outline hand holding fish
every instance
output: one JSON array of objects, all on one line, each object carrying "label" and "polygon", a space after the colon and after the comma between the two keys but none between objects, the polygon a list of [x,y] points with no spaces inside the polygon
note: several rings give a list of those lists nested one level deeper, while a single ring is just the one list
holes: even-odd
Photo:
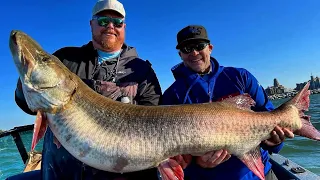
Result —
[{"label": "hand holding fish", "polygon": [[231,156],[227,151],[227,150],[222,149],[217,151],[212,151],[208,152],[202,156],[197,157],[196,161],[198,165],[199,165],[204,168],[211,168],[215,167],[220,164],[228,160]]},{"label": "hand holding fish", "polygon": [[185,155],[178,155],[171,158],[172,159],[174,159],[182,168],[183,169],[184,169],[191,163],[192,159],[192,155],[188,154],[183,154]]},{"label": "hand holding fish", "polygon": [[277,125],[271,133],[271,137],[267,140],[263,141],[263,143],[264,143],[268,146],[275,146],[279,144],[285,140],[285,138],[293,138],[294,136],[293,131],[292,133],[289,129],[285,128],[281,128],[278,126]]}]

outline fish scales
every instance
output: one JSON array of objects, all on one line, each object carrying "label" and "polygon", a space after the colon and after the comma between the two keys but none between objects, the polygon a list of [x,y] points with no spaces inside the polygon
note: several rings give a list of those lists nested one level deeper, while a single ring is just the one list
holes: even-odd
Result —
[{"label": "fish scales", "polygon": [[88,165],[98,169],[117,173],[138,171],[150,168],[157,167],[161,175],[172,179],[176,177],[183,178],[183,170],[176,165],[172,168],[170,157],[182,154],[188,154],[201,155],[207,152],[224,148],[230,153],[236,156],[256,175],[261,179],[264,179],[263,164],[261,160],[259,148],[261,141],[268,139],[272,131],[277,125],[283,128],[288,128],[296,134],[320,141],[320,134],[310,122],[310,117],[303,113],[309,108],[309,83],[292,99],[271,112],[253,112],[250,108],[254,105],[254,101],[246,94],[228,98],[218,102],[188,105],[158,106],[144,106],[120,103],[97,93],[86,85],[77,75],[73,73],[56,57],[44,51],[37,42],[21,31],[11,31],[9,45],[22,85],[23,92],[29,109],[37,113],[31,150],[33,150],[48,124],[57,140],[53,142],[60,144],[77,159]]},{"label": "fish scales", "polygon": [[[75,133],[72,137],[78,137],[69,150],[79,149],[73,155],[77,156],[89,146],[90,150],[88,157],[96,159],[106,158],[111,161],[109,166],[114,166],[120,157],[131,163],[121,171],[126,172],[126,168],[133,169],[130,165],[137,167],[136,163],[143,165],[139,168],[153,167],[156,161],[158,163],[166,157],[180,154],[186,151],[190,151],[193,153],[202,153],[214,149],[226,148],[230,149],[232,153],[237,154],[240,149],[245,150],[248,146],[243,143],[245,141],[251,141],[255,144],[259,144],[261,140],[255,137],[261,134],[268,135],[275,125],[266,126],[267,123],[260,123],[263,121],[272,121],[274,115],[265,113],[257,115],[249,111],[244,112],[232,107],[224,106],[223,103],[219,104],[207,104],[196,107],[187,105],[178,107],[171,107],[170,111],[164,107],[155,107],[129,106],[125,104],[114,103],[111,99],[108,105],[99,103],[101,96],[92,97],[93,94],[83,91],[87,87],[82,87],[76,92],[71,105],[59,116],[55,115],[56,119],[53,119],[51,123],[63,121],[67,123],[59,126],[63,129],[67,127]],[[225,116],[233,110],[233,115]],[[239,121],[239,116],[241,116],[242,121]],[[63,142],[60,136],[58,140]],[[98,167],[101,167],[106,164],[102,164]],[[62,134],[58,130],[57,134]],[[106,153],[110,156],[105,157]]]}]

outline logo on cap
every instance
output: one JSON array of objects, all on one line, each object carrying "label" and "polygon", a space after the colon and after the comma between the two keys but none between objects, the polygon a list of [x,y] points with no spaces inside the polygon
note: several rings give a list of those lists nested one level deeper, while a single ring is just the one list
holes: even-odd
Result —
[{"label": "logo on cap", "polygon": [[195,35],[200,35],[201,33],[202,28],[200,27],[190,27],[189,30],[189,32]]}]

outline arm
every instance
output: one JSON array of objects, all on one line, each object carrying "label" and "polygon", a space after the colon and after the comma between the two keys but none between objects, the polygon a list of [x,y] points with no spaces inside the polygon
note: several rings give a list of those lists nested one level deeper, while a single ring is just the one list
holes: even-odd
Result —
[{"label": "arm", "polygon": [[161,103],[159,104],[164,105],[175,105],[182,104],[179,101],[179,93],[176,93],[176,89],[175,89],[172,84],[170,87],[165,90],[161,99]]},{"label": "arm", "polygon": [[[249,93],[251,97],[255,100],[256,104],[256,106],[252,108],[252,110],[257,111],[270,111],[274,110],[274,107],[270,100],[269,100],[265,91],[258,81],[250,72],[246,71],[245,71],[244,75],[246,80],[246,84],[245,82],[246,87],[245,92]],[[261,143],[261,147],[266,150],[270,152],[277,153],[281,150],[284,144],[283,142],[286,136],[291,138],[294,136],[293,135],[290,131],[286,129],[282,129],[277,126],[271,134],[271,138]]]},{"label": "arm", "polygon": [[[172,86],[170,87],[164,91],[163,95],[160,102],[161,105],[175,105],[180,103],[177,103],[176,96],[174,93],[173,87]],[[183,155],[178,155],[170,158],[174,160],[183,168],[181,169],[184,169],[191,163],[192,159],[192,155],[188,154],[181,154]]]},{"label": "arm", "polygon": [[252,108],[252,110],[257,111],[270,111],[274,110],[274,107],[272,103],[268,98],[266,93],[262,86],[260,85],[258,81],[250,72],[246,71],[245,70],[245,74],[244,74],[246,82],[245,83],[245,92],[250,94],[251,98],[253,98],[256,103],[256,106]]},{"label": "arm", "polygon": [[154,71],[150,65],[150,69],[147,75],[146,74],[146,79],[139,85],[138,90],[139,94],[136,98],[137,103],[140,105],[158,105],[160,102],[161,96],[162,94],[160,85],[157,77]]},{"label": "arm", "polygon": [[162,95],[160,103],[162,105],[172,105],[176,104],[174,101],[175,98],[172,94],[170,90],[170,88],[169,88],[163,93],[163,97]]},{"label": "arm", "polygon": [[[200,166],[204,168],[212,168],[228,160],[231,156],[226,150],[220,150],[216,151],[206,152],[203,156],[195,156],[196,163]],[[161,104],[162,105],[173,105],[180,104],[178,100],[178,95],[175,91],[175,90],[171,85],[164,93],[162,97]],[[193,158],[194,157],[190,154],[181,154],[183,155],[179,155],[172,157],[170,158],[174,160],[184,169],[190,164]]]}]

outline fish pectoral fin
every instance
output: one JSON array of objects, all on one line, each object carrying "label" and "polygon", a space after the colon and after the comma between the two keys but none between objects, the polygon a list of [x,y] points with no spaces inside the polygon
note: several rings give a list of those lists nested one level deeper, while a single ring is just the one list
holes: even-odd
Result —
[{"label": "fish pectoral fin", "polygon": [[175,160],[171,159],[168,159],[159,164],[158,167],[158,169],[160,173],[161,177],[162,180],[183,180],[184,178],[184,173],[182,168]]},{"label": "fish pectoral fin", "polygon": [[33,151],[35,147],[40,140],[44,135],[46,131],[47,127],[47,119],[46,114],[42,113],[39,111],[37,111],[36,119],[34,125],[33,136],[32,140],[31,149]]},{"label": "fish pectoral fin", "polygon": [[260,150],[260,148],[259,146],[254,149],[248,152],[241,157],[238,157],[252,172],[262,180],[266,179],[265,178],[264,171],[264,165],[262,162]]}]

